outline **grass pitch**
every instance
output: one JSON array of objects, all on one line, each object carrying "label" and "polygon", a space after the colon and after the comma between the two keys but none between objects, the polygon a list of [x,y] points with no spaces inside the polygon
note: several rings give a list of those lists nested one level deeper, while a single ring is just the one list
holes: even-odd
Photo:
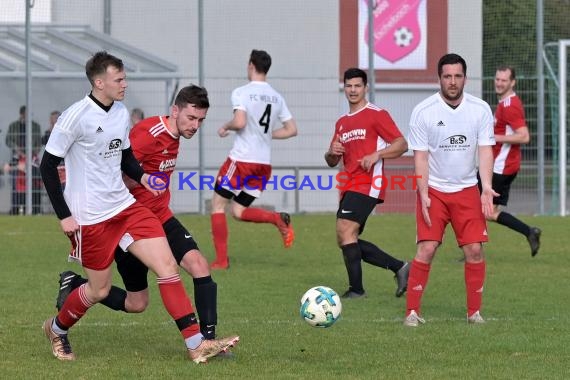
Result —
[{"label": "grass pitch", "polygon": [[[343,301],[343,316],[332,328],[324,329],[312,328],[299,318],[299,298],[309,287],[325,284],[341,293],[347,288],[347,278],[340,252],[335,243],[335,215],[306,215],[292,217],[297,239],[292,249],[283,250],[278,231],[272,226],[229,221],[231,269],[212,273],[218,285],[219,335],[239,334],[241,338],[232,358],[214,358],[205,365],[195,365],[186,358],[184,345],[175,326],[162,306],[156,286],[151,275],[151,303],[146,312],[137,315],[114,312],[101,305],[94,306],[69,335],[76,356],[76,362],[59,362],[53,356],[41,329],[42,322],[55,313],[58,273],[67,269],[80,271],[78,265],[66,263],[68,244],[54,216],[0,217],[0,351],[0,375],[6,379],[39,379],[62,378],[93,379],[158,379],[181,378],[210,379],[289,379],[312,378],[357,379],[564,379],[570,378],[569,315],[570,219],[554,217],[523,218],[526,222],[543,228],[543,242],[540,253],[532,259],[525,238],[497,224],[489,225],[490,241],[486,246],[487,272],[482,314],[488,322],[480,326],[466,325],[463,268],[451,229],[435,260],[423,302],[423,315],[428,323],[415,329],[403,327],[405,298],[394,298],[395,284],[391,272],[364,264],[364,284],[369,298]],[[412,216],[384,215],[370,217],[363,238],[372,241],[399,258],[411,260],[415,251],[415,224]],[[180,216],[181,221],[192,231],[205,255],[211,260],[213,255],[208,216]],[[191,278],[183,274],[189,295],[193,294]],[[120,285],[119,275],[115,275],[114,283]]]}]

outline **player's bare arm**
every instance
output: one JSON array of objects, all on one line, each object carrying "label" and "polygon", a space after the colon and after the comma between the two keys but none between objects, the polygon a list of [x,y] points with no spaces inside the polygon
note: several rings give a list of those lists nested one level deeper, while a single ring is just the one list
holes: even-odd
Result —
[{"label": "player's bare arm", "polygon": [[298,132],[297,129],[297,125],[295,120],[294,119],[290,119],[283,123],[283,127],[280,128],[273,131],[272,132],[272,138],[275,139],[288,139],[288,138],[296,136]]},{"label": "player's bare arm", "polygon": [[419,193],[422,211],[422,215],[427,225],[431,227],[431,220],[429,214],[429,209],[431,202],[428,193],[429,164],[428,162],[429,151],[422,151],[414,150],[414,158],[415,174],[417,177],[417,192]]},{"label": "player's bare arm", "polygon": [[407,142],[404,137],[399,137],[392,142],[389,146],[385,148],[365,156],[361,159],[360,163],[361,167],[365,170],[370,170],[373,165],[381,159],[390,159],[399,157],[408,150],[408,146]]},{"label": "player's bare arm", "polygon": [[520,144],[518,145],[528,144],[530,140],[529,130],[527,126],[526,126],[515,129],[513,134],[507,135],[499,135],[495,134],[495,139],[497,143]]},{"label": "player's bare arm", "polygon": [[236,109],[234,111],[233,118],[218,129],[218,134],[220,137],[224,137],[228,136],[230,131],[237,131],[243,129],[247,124],[247,116],[246,112],[242,110]]},{"label": "player's bare arm", "polygon": [[390,145],[384,149],[378,151],[380,158],[387,159],[397,158],[403,155],[408,149],[408,145],[406,139],[403,137],[398,137],[390,143]]},{"label": "player's bare arm", "polygon": [[325,153],[324,157],[326,162],[329,167],[333,167],[337,166],[341,159],[345,151],[344,147],[340,141],[340,136],[336,134],[335,138],[331,144],[328,151]]},{"label": "player's bare arm", "polygon": [[79,226],[77,222],[73,216],[70,216],[60,220],[60,225],[64,233],[65,234],[69,236],[79,230]]},{"label": "player's bare arm", "polygon": [[478,150],[479,156],[479,173],[481,178],[482,190],[481,195],[482,211],[486,218],[491,216],[494,212],[493,201],[493,197],[500,195],[492,189],[492,174],[494,159],[493,157],[492,146],[479,146]]}]

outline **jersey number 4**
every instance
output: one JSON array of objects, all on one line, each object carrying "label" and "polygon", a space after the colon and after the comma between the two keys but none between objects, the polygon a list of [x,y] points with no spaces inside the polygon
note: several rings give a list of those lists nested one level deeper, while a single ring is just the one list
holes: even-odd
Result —
[{"label": "jersey number 4", "polygon": [[267,105],[264,112],[258,122],[260,126],[264,128],[264,133],[267,133],[270,125],[271,111],[271,104],[267,104]]}]

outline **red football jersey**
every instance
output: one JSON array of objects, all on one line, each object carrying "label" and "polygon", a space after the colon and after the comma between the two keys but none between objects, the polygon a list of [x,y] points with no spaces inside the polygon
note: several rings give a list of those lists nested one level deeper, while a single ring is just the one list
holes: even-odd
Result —
[{"label": "red football jersey", "polygon": [[[514,94],[500,101],[495,112],[495,124],[494,131],[495,135],[510,135],[518,128],[526,126],[524,110],[521,100],[516,94]],[[493,152],[495,160],[494,167],[494,172],[500,174],[511,175],[517,173],[520,168],[521,158],[521,149],[519,144],[496,143],[493,147]]]},{"label": "red football jersey", "polygon": [[[179,149],[179,138],[172,135],[167,129],[166,124],[168,118],[165,116],[155,116],[143,120],[136,124],[132,129],[129,136],[134,155],[141,165],[145,173],[157,176],[166,176],[170,181],[170,177],[176,165],[176,161]],[[146,189],[140,185],[130,190],[136,199],[150,209],[160,220],[163,223],[173,216],[173,214],[169,207],[170,197],[171,197],[169,188],[161,195],[155,196]]]},{"label": "red football jersey", "polygon": [[341,192],[350,191],[358,192],[374,198],[383,199],[388,180],[384,176],[384,159],[379,160],[369,171],[365,171],[360,165],[360,160],[365,156],[385,148],[397,138],[402,137],[401,133],[389,113],[368,102],[366,107],[352,114],[346,114],[340,117],[336,123],[333,138],[331,142],[338,138],[345,148],[343,159],[344,169],[337,176],[337,185]]}]

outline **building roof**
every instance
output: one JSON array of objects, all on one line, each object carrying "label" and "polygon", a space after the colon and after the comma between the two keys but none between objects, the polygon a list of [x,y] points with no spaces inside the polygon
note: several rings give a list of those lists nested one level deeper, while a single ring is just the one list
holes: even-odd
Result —
[{"label": "building roof", "polygon": [[[127,44],[108,35],[95,31],[88,26],[43,24],[30,27],[31,67],[32,77],[49,79],[60,78],[85,78],[85,63],[94,52],[104,50],[121,58],[130,79],[155,80],[170,80],[181,77],[177,65],[171,63],[142,50]],[[21,24],[0,24],[0,78],[25,78],[26,72],[26,37],[25,26]]]}]

